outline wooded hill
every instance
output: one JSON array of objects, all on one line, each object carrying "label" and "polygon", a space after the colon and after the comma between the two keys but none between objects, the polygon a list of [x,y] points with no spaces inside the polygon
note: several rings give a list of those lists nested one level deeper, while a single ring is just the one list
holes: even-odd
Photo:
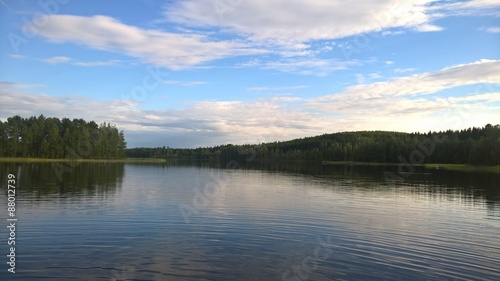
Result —
[{"label": "wooded hill", "polygon": [[110,124],[103,123],[99,125],[93,121],[87,122],[83,119],[49,118],[41,115],[27,118],[16,116],[8,118],[6,122],[0,121],[0,157],[68,158],[111,159],[128,157],[155,158],[198,159],[217,161],[221,164],[236,160],[240,164],[251,161],[341,161],[395,163],[408,162],[413,164],[436,163],[449,163],[481,165],[500,165],[500,125],[487,125],[483,127],[423,133],[409,133],[378,131],[342,132],[279,142],[265,143],[253,145],[224,145],[191,149],[184,149],[164,147],[127,149],[123,132]]},{"label": "wooded hill", "polygon": [[500,125],[493,126],[489,124],[481,128],[474,127],[469,129],[422,133],[408,133],[377,131],[345,132],[329,134],[280,142],[265,143],[256,145],[226,145],[189,149],[176,149],[167,147],[147,148],[134,148],[126,150],[126,156],[145,158],[151,157],[162,158],[209,159],[223,163],[233,160],[242,163],[249,161],[346,161],[365,162],[398,163],[405,161],[415,164],[434,163],[449,163],[483,165],[500,165]]},{"label": "wooded hill", "polygon": [[57,118],[48,118],[41,115],[38,117],[33,116],[28,118],[23,118],[19,116],[15,116],[8,118],[6,122],[0,121],[0,157],[18,157],[51,158],[57,159],[62,158],[110,159],[121,158],[125,157],[126,142],[125,141],[123,131],[119,131],[115,126],[103,123],[99,125],[93,121],[87,122],[82,119],[75,119],[71,120],[67,118],[60,120]]}]

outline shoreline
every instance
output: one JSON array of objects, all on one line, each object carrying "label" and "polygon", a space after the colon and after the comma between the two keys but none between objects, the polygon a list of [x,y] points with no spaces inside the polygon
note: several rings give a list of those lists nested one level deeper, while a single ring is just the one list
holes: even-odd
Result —
[{"label": "shoreline", "polygon": [[[65,158],[61,159],[43,158],[8,157],[6,158],[0,158],[0,163],[39,163],[62,162],[85,162],[90,163],[90,162],[113,163],[167,163],[169,159],[161,158],[134,158],[112,159],[73,159]],[[434,163],[429,163],[425,164],[412,165],[418,167],[423,167],[427,169],[436,169],[436,167],[445,170],[469,172],[487,172],[500,173],[500,165],[496,166],[476,166],[465,164],[456,164]],[[401,163],[363,162],[345,161],[322,161],[321,165],[340,165],[363,166],[397,166]]]},{"label": "shoreline", "polygon": [[[472,172],[489,172],[500,173],[500,165],[494,166],[477,166],[465,164],[457,164],[435,163],[428,163],[424,164],[416,164],[412,166],[419,167],[423,167],[427,169],[436,169],[437,166],[439,169],[455,171]],[[397,166],[402,163],[393,163],[371,162],[364,162],[342,161],[322,161],[322,165],[342,165],[365,166]]]},{"label": "shoreline", "polygon": [[35,158],[13,157],[7,158],[0,158],[0,162],[6,162],[31,163],[62,162],[95,162],[126,163],[166,163],[166,159],[158,158],[134,158],[112,159],[86,159],[78,158],[74,159],[64,158],[60,159],[44,158]]}]

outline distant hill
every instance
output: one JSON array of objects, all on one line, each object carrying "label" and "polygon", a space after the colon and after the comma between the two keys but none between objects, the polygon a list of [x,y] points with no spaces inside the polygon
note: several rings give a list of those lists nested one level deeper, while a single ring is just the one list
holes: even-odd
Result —
[{"label": "distant hill", "polygon": [[171,158],[208,159],[225,162],[234,160],[239,162],[244,161],[346,161],[392,163],[400,163],[405,161],[413,164],[436,163],[449,163],[483,165],[500,165],[500,125],[488,125],[481,128],[474,127],[466,129],[424,133],[409,133],[378,131],[343,132],[303,138],[280,142],[265,143],[252,145],[224,145],[191,149],[173,149],[168,147],[146,148],[133,148],[125,150],[127,157],[146,157]]}]

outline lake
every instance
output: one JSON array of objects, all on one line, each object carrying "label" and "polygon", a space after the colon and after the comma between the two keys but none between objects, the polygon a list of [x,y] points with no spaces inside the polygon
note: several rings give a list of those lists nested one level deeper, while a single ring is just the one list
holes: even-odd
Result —
[{"label": "lake", "polygon": [[[178,164],[131,164],[98,162],[66,164],[36,163],[0,163],[1,210],[2,233],[0,249],[3,257],[0,280],[333,280],[500,280],[500,175],[492,173],[471,173],[419,168],[409,173],[399,173],[397,167],[299,164],[266,164],[243,167],[218,168],[204,163]],[[8,244],[7,180],[10,173],[16,177],[15,275],[8,272]]]}]

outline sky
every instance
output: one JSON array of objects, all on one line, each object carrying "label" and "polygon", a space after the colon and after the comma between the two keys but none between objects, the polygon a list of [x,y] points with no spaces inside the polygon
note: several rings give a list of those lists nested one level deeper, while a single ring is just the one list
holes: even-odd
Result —
[{"label": "sky", "polygon": [[500,1],[494,0],[433,1],[429,0],[402,1],[398,0],[172,0],[164,1],[142,0],[123,1],[71,0],[0,0],[0,121],[15,115],[78,118],[113,124],[124,131],[128,147],[147,147],[166,146],[177,148],[203,147],[226,144],[258,144],[337,132],[375,130],[410,132],[422,132],[468,128],[500,123]]}]

